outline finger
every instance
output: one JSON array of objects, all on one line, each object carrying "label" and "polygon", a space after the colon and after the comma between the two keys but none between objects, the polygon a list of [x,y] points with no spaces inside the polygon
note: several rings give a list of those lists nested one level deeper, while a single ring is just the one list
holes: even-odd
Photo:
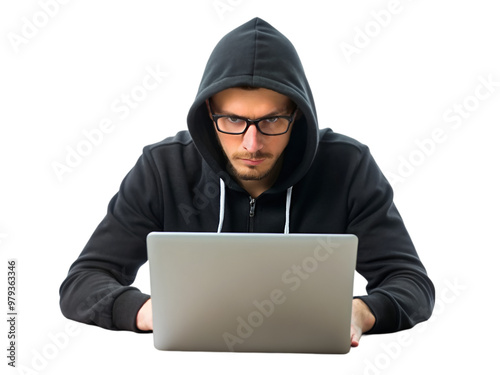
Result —
[{"label": "finger", "polygon": [[351,347],[356,347],[360,344],[359,343],[361,336],[360,331],[358,330],[353,326],[351,326]]},{"label": "finger", "polygon": [[359,337],[357,337],[354,333],[351,337],[351,347],[358,347],[359,343]]}]

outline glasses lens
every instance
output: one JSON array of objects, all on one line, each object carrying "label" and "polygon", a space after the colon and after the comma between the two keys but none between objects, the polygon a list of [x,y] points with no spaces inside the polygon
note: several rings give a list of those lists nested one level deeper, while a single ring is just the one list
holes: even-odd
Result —
[{"label": "glasses lens", "polygon": [[273,118],[265,119],[259,122],[259,127],[261,131],[262,132],[266,134],[280,134],[286,132],[288,127],[289,121],[284,118],[277,117]]},{"label": "glasses lens", "polygon": [[[288,128],[289,122],[286,118],[274,117],[275,118],[270,118],[259,121],[258,126],[262,133],[271,135],[276,134],[280,134],[286,132]],[[219,130],[223,132],[237,134],[241,134],[246,129],[247,123],[244,119],[233,117],[227,116],[229,117],[222,117],[218,118],[218,126]]]},{"label": "glasses lens", "polygon": [[241,133],[245,130],[246,126],[246,121],[240,118],[234,117],[220,117],[218,120],[218,124],[219,130],[220,130],[227,133],[234,133],[236,134]]}]

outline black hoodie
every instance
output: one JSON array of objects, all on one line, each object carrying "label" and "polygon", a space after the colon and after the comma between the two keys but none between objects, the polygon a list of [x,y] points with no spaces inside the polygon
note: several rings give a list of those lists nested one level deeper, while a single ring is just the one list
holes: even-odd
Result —
[{"label": "black hoodie", "polygon": [[[60,289],[62,313],[68,318],[110,329],[138,331],[135,322],[137,312],[149,296],[131,286],[138,270],[147,261],[146,236],[153,231],[213,232],[220,228],[222,232],[258,232],[281,233],[287,225],[291,233],[353,233],[359,238],[357,270],[367,281],[367,296],[361,297],[375,315],[376,323],[370,333],[391,332],[411,327],[430,316],[434,302],[434,288],[417,254],[393,201],[392,189],[374,161],[367,147],[352,139],[335,133],[328,129],[319,130],[313,97],[297,53],[288,39],[265,21],[255,18],[227,34],[216,46],[209,59],[196,97],[187,117],[189,131],[183,131],[159,143],[145,147],[142,156],[123,181],[118,192],[111,200],[107,214],[70,270]],[[294,124],[290,140],[285,150],[283,167],[275,184],[251,203],[249,195],[226,171],[226,162],[216,138],[216,134],[205,104],[206,99],[227,88],[241,86],[264,87],[288,96],[299,108],[301,115]],[[290,224],[284,225],[288,215]]]}]

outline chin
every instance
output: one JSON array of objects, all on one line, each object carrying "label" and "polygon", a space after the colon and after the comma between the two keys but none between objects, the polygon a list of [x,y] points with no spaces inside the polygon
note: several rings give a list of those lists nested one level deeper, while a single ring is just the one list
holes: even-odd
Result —
[{"label": "chin", "polygon": [[237,171],[236,170],[235,177],[236,177],[240,180],[247,181],[256,181],[261,180],[267,177],[270,173],[270,171],[267,171],[263,173],[259,173],[258,171],[250,171],[245,173],[241,173]]},{"label": "chin", "polygon": [[233,165],[230,165],[230,173],[237,179],[243,181],[258,181],[263,179],[269,176],[273,169],[273,167],[263,171],[256,168],[248,167],[235,168]]}]

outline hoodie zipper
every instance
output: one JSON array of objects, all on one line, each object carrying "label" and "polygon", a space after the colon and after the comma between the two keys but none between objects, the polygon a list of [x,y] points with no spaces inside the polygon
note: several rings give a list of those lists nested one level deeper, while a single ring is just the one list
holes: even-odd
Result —
[{"label": "hoodie zipper", "polygon": [[249,222],[249,232],[253,232],[253,228],[255,211],[255,205],[256,201],[254,198],[250,197],[250,201]]}]

